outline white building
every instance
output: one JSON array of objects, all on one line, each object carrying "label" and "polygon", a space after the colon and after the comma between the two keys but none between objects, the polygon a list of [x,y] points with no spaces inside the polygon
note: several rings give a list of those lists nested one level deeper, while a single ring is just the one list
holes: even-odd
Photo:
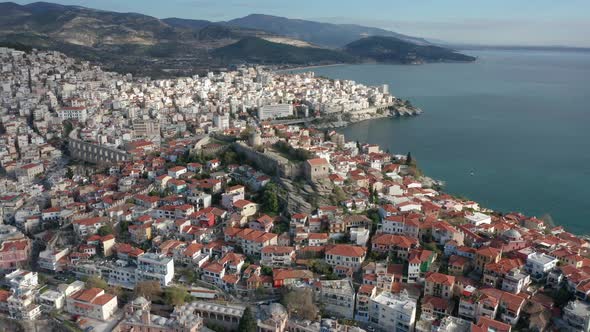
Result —
[{"label": "white building", "polygon": [[522,272],[517,269],[513,269],[503,278],[501,290],[515,294],[520,293],[530,282],[530,276],[527,274]]},{"label": "white building", "polygon": [[563,320],[568,324],[572,331],[581,331],[586,332],[590,331],[590,304],[576,300],[574,301],[570,301],[567,306],[563,310]]},{"label": "white building", "polygon": [[65,301],[65,295],[60,292],[52,290],[48,290],[39,295],[39,303],[44,311],[49,312],[53,310],[60,310],[64,307]]},{"label": "white building", "polygon": [[272,105],[266,105],[258,109],[258,119],[263,120],[277,118],[292,116],[293,114],[293,106],[290,104],[276,104]]},{"label": "white building", "polygon": [[399,295],[395,295],[389,292],[383,292],[370,300],[369,312],[370,322],[377,325],[382,329],[387,331],[408,332],[414,331],[414,326],[416,317],[417,305],[417,301],[409,297],[408,293],[406,291],[402,291]]},{"label": "white building", "polygon": [[71,314],[76,315],[80,315],[104,321],[108,320],[113,315],[117,309],[117,297],[113,295],[105,293],[103,289],[96,288],[87,289],[81,290],[66,298],[66,311]]},{"label": "white building", "polygon": [[470,215],[468,213],[465,217],[468,222],[473,225],[478,226],[484,224],[491,224],[491,217],[488,215],[478,212],[474,213]]},{"label": "white building", "polygon": [[230,128],[230,124],[229,115],[227,114],[222,115],[216,114],[213,118],[213,123],[216,129],[223,130]]},{"label": "white building", "polygon": [[356,299],[356,295],[351,279],[344,279],[342,280],[322,280],[315,284],[315,296],[317,301],[322,304],[323,308],[328,312],[337,316],[350,319],[354,319],[354,310]]},{"label": "white building", "polygon": [[76,120],[81,122],[85,122],[87,118],[88,115],[87,110],[85,107],[63,107],[57,111],[59,119],[63,121],[64,120]]},{"label": "white building", "polygon": [[550,270],[552,270],[558,264],[558,259],[543,253],[539,253],[535,252],[528,255],[525,267],[525,269],[530,275],[532,279],[536,280],[540,280],[545,278]]},{"label": "white building", "polygon": [[5,276],[5,280],[9,283],[12,293],[7,300],[8,310],[11,318],[19,320],[35,320],[41,313],[41,307],[35,303],[35,290],[38,285],[38,277],[37,272],[32,272],[18,269],[13,272]]},{"label": "white building", "polygon": [[366,256],[366,249],[363,247],[351,245],[342,244],[338,244],[326,250],[325,255],[325,261],[330,265],[334,267],[338,267],[339,266],[351,268],[355,271],[359,270]]},{"label": "white building", "polygon": [[136,270],[136,281],[157,280],[164,287],[169,285],[172,281],[174,276],[174,262],[172,258],[162,255],[151,253],[147,253],[138,257],[138,266]]}]

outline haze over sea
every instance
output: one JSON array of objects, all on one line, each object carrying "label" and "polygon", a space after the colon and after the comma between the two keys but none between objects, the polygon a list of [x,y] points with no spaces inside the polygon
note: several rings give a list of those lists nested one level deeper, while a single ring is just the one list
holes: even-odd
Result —
[{"label": "haze over sea", "polygon": [[445,191],[478,201],[482,206],[505,212],[516,211],[538,216],[549,213],[556,223],[577,234],[590,234],[590,52],[494,51],[473,51],[467,53],[478,57],[478,62],[466,64],[442,63],[413,66],[405,65],[349,65],[313,68],[315,74],[333,78],[354,80],[368,85],[389,84],[390,92],[396,96],[407,99],[425,111],[423,115],[411,118],[371,120],[355,124],[341,130],[348,139],[378,144],[394,153],[406,154],[409,150],[427,175],[446,182]]}]

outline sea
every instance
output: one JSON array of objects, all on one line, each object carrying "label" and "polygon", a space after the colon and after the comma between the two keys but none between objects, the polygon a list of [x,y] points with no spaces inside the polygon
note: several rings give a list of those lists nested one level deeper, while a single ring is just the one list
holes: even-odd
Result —
[{"label": "sea", "polygon": [[503,212],[519,212],[539,217],[548,213],[557,225],[562,225],[569,231],[581,235],[590,234],[590,52],[559,51],[486,51],[464,51],[478,58],[474,63],[439,63],[419,65],[386,65],[378,64],[344,65],[303,69],[330,78],[351,80],[368,85],[388,84],[391,95],[409,100],[424,111],[422,115],[414,117],[370,120],[354,124],[340,130],[350,140],[379,144],[393,153],[405,154],[409,152],[427,176],[444,181],[446,192],[477,201],[484,207]]}]

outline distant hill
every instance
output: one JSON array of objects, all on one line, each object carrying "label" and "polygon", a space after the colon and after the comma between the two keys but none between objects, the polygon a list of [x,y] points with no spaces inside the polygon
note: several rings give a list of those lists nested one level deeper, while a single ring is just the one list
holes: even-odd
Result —
[{"label": "distant hill", "polygon": [[476,58],[456,52],[450,49],[431,45],[419,45],[412,43],[393,37],[374,36],[361,39],[348,44],[342,49],[348,54],[371,61],[390,63],[415,63],[430,62],[451,61],[464,62],[475,61]]},{"label": "distant hill", "polygon": [[185,29],[199,29],[203,28],[212,24],[213,22],[205,20],[184,19],[180,18],[165,18],[167,19],[162,19],[162,21],[173,27]]},{"label": "distant hill", "polygon": [[249,37],[227,46],[216,49],[212,53],[215,57],[219,57],[225,60],[225,62],[239,62],[277,64],[313,64],[332,63],[353,62],[358,59],[341,51],[310,47],[298,47],[286,44],[276,43],[259,38],[253,37]]},{"label": "distant hill", "polygon": [[265,15],[252,15],[226,22],[215,22],[175,18],[162,19],[135,13],[122,13],[42,2],[21,5],[10,2],[0,3],[0,43],[10,43],[26,49],[33,48],[57,50],[72,56],[100,63],[107,69],[152,76],[187,75],[225,68],[229,64],[252,62],[256,63],[288,65],[321,64],[366,61],[378,61],[407,63],[417,59],[421,61],[470,61],[468,57],[443,48],[432,46],[422,39],[402,35],[386,30],[352,25],[332,24],[290,19]]},{"label": "distant hill", "polygon": [[389,36],[394,37],[414,43],[421,44],[429,44],[425,39],[413,37],[382,29],[350,24],[337,24],[325,23],[260,14],[253,14],[240,18],[235,19],[225,22],[227,25],[262,30],[276,34],[306,41],[321,46],[335,48],[339,48],[358,39],[370,36]]}]

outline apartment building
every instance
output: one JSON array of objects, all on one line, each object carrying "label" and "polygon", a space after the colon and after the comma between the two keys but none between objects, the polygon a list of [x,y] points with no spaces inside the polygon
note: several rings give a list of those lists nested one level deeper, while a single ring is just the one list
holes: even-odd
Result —
[{"label": "apartment building", "polygon": [[409,296],[405,290],[398,294],[393,294],[390,292],[383,292],[370,300],[369,315],[369,322],[375,324],[385,331],[408,332],[413,332],[415,324],[417,307],[417,301]]}]

